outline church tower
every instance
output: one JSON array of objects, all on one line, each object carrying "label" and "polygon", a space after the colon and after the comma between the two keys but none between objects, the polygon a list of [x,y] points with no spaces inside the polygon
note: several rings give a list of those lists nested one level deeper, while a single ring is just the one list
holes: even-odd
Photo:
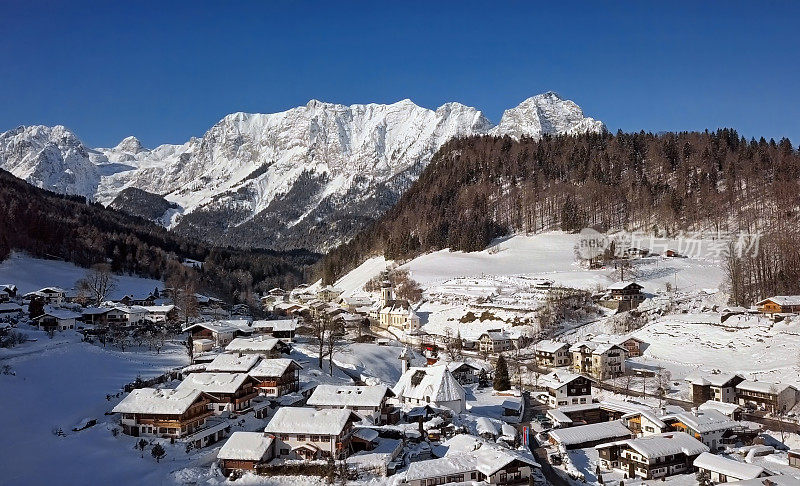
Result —
[{"label": "church tower", "polygon": [[381,297],[382,307],[385,307],[389,301],[393,300],[393,291],[391,281],[386,280],[381,283]]}]

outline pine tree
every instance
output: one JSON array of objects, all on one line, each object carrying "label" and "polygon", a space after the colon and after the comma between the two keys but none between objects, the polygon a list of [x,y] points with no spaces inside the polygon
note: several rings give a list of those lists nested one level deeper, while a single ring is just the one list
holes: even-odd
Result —
[{"label": "pine tree", "polygon": [[44,312],[44,300],[39,297],[33,297],[30,302],[28,307],[29,311],[29,318],[35,318],[41,316]]},{"label": "pine tree", "polygon": [[511,387],[507,364],[505,359],[501,354],[497,361],[495,371],[494,379],[493,384],[493,388],[498,391],[502,391],[509,390]]},{"label": "pine tree", "polygon": [[156,462],[160,462],[160,459],[166,456],[166,452],[163,447],[160,443],[156,443],[153,447],[151,451],[151,455],[158,461]]}]

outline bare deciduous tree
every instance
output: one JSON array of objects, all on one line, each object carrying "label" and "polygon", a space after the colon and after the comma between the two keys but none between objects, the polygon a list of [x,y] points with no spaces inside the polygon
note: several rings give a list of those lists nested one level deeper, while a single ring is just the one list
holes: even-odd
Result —
[{"label": "bare deciduous tree", "polygon": [[97,305],[106,300],[109,294],[117,288],[117,279],[111,271],[110,265],[104,263],[100,263],[92,266],[86,273],[84,277],[77,282],[76,286],[79,292],[89,298]]}]

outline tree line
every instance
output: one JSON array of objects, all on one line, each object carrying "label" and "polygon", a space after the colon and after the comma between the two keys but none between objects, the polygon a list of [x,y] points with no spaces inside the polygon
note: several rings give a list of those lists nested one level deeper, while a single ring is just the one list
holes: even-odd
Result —
[{"label": "tree line", "polygon": [[[783,238],[796,243],[799,201],[800,156],[789,140],[745,139],[734,130],[723,129],[712,132],[586,134],[577,136],[545,136],[540,139],[479,136],[452,140],[441,148],[415,184],[406,191],[395,206],[349,242],[330,252],[322,263],[323,280],[332,281],[361,262],[367,255],[382,254],[397,261],[411,258],[425,252],[447,248],[466,251],[483,250],[494,238],[514,232],[535,232],[551,230],[578,231],[587,226],[603,231],[643,231],[661,236],[673,236],[682,231],[706,231],[784,234]],[[780,278],[790,280],[785,271]]]},{"label": "tree line", "polygon": [[[87,268],[97,264],[107,264],[112,272],[166,280],[175,275],[196,282],[197,291],[206,292],[231,302],[252,303],[256,294],[274,287],[291,288],[310,278],[312,267],[319,259],[318,254],[302,250],[284,252],[265,250],[249,250],[213,247],[175,234],[147,220],[119,212],[87,201],[82,197],[61,195],[35,187],[5,171],[0,172],[0,262],[14,250],[22,250],[35,257],[65,260]],[[204,262],[201,268],[183,265],[186,258]]]}]

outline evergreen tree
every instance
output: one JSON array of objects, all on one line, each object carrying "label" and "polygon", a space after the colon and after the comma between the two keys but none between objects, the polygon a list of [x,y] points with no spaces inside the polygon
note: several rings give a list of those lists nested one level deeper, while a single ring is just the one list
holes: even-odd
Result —
[{"label": "evergreen tree", "polygon": [[160,462],[160,459],[166,456],[166,452],[162,445],[160,443],[156,443],[153,447],[151,451],[151,455],[158,461],[156,462]]},{"label": "evergreen tree", "polygon": [[509,390],[511,387],[508,370],[507,364],[505,359],[501,354],[496,363],[494,379],[493,384],[493,388],[498,391],[502,391]]},{"label": "evergreen tree", "polygon": [[29,318],[35,318],[42,315],[44,312],[44,300],[40,297],[33,297],[30,302],[28,307],[29,313]]}]

